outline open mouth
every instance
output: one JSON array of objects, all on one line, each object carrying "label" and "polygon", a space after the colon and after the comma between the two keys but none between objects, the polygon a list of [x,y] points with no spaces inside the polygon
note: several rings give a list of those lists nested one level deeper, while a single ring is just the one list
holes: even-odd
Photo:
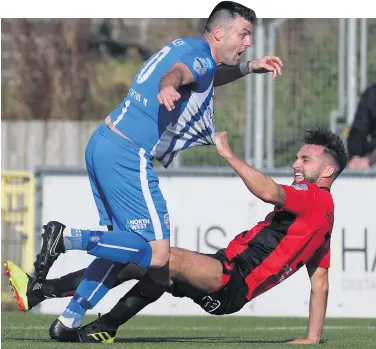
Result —
[{"label": "open mouth", "polygon": [[302,173],[297,172],[294,174],[294,178],[296,182],[303,181],[304,179],[304,177]]}]

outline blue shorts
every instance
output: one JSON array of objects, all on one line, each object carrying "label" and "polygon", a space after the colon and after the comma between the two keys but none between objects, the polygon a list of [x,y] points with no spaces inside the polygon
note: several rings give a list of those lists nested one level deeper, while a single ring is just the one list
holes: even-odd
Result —
[{"label": "blue shorts", "polygon": [[90,138],[85,154],[85,159],[92,190],[100,218],[100,225],[112,225],[114,230],[130,231],[139,234],[148,241],[167,239],[170,235],[170,225],[166,202],[160,190],[158,177],[154,170],[150,155],[142,148],[111,131],[103,122]]}]

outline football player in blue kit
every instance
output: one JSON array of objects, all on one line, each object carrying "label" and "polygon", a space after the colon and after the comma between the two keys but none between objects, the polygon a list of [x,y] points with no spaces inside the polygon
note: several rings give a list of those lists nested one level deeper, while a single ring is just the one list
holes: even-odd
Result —
[{"label": "football player in blue kit", "polygon": [[100,225],[110,227],[108,232],[68,228],[55,221],[49,222],[44,228],[42,249],[35,263],[36,276],[40,279],[45,279],[50,268],[59,255],[68,250],[84,250],[97,257],[86,270],[85,275],[74,296],[61,316],[52,323],[50,330],[50,338],[62,341],[69,340],[70,333],[77,333],[71,329],[81,326],[83,316],[99,302],[116,281],[116,276],[126,263],[133,263],[148,269],[148,277],[154,285],[138,292],[151,301],[159,297],[169,285],[168,265],[170,246],[170,225],[166,202],[160,190],[158,177],[153,168],[153,159],[157,160],[166,168],[171,164],[178,151],[191,147],[215,144],[215,132],[213,102],[213,87],[229,83],[247,74],[271,72],[274,79],[281,75],[282,63],[278,57],[267,57],[249,62],[242,62],[244,53],[252,44],[252,35],[256,18],[254,11],[240,4],[230,1],[223,1],[216,6],[209,17],[203,35],[193,38],[184,37],[174,40],[152,56],[139,70],[125,98],[104,120],[90,138],[85,154],[85,159],[91,187],[100,218]]}]

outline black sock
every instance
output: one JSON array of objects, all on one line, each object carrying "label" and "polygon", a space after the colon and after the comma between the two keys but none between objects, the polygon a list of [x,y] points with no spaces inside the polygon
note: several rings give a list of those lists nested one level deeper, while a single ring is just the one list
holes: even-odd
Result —
[{"label": "black sock", "polygon": [[140,282],[138,282],[125,296],[120,299],[118,303],[114,306],[110,312],[100,317],[99,322],[107,327],[111,329],[116,329],[129,320],[133,317],[148,305],[160,298],[164,291],[158,292],[151,295],[146,295],[141,292],[140,288]]},{"label": "black sock", "polygon": [[[86,268],[72,273],[70,273],[59,278],[46,280],[40,283],[42,286],[43,293],[45,297],[52,298],[59,298],[64,297],[73,296],[80,283],[84,277],[85,272]],[[117,276],[116,281],[113,287],[115,287],[128,280],[132,279],[132,273],[134,274],[141,275],[146,273],[147,269],[136,266],[130,265],[125,265],[123,269],[119,272]],[[128,276],[131,274],[131,277]]]},{"label": "black sock", "polygon": [[46,297],[53,298],[58,297],[56,298],[64,297],[73,296],[77,288],[84,276],[85,269],[83,269],[78,271],[68,274],[56,279],[46,280],[43,283],[43,290]]}]

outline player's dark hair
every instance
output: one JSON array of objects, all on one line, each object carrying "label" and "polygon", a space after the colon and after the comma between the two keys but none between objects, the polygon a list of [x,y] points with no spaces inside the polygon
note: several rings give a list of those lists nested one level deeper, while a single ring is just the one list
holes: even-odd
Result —
[{"label": "player's dark hair", "polygon": [[231,1],[223,1],[218,3],[212,11],[206,23],[205,27],[205,31],[210,32],[217,24],[221,24],[230,19],[235,19],[237,15],[243,18],[253,24],[257,18],[255,12],[251,9],[245,6],[235,2]]},{"label": "player's dark hair", "polygon": [[319,145],[324,147],[324,152],[332,156],[339,168],[335,175],[336,179],[345,168],[347,164],[348,158],[344,143],[342,139],[339,136],[327,129],[322,128],[318,128],[312,131],[307,131],[307,135],[303,139],[303,143],[308,144]]}]

